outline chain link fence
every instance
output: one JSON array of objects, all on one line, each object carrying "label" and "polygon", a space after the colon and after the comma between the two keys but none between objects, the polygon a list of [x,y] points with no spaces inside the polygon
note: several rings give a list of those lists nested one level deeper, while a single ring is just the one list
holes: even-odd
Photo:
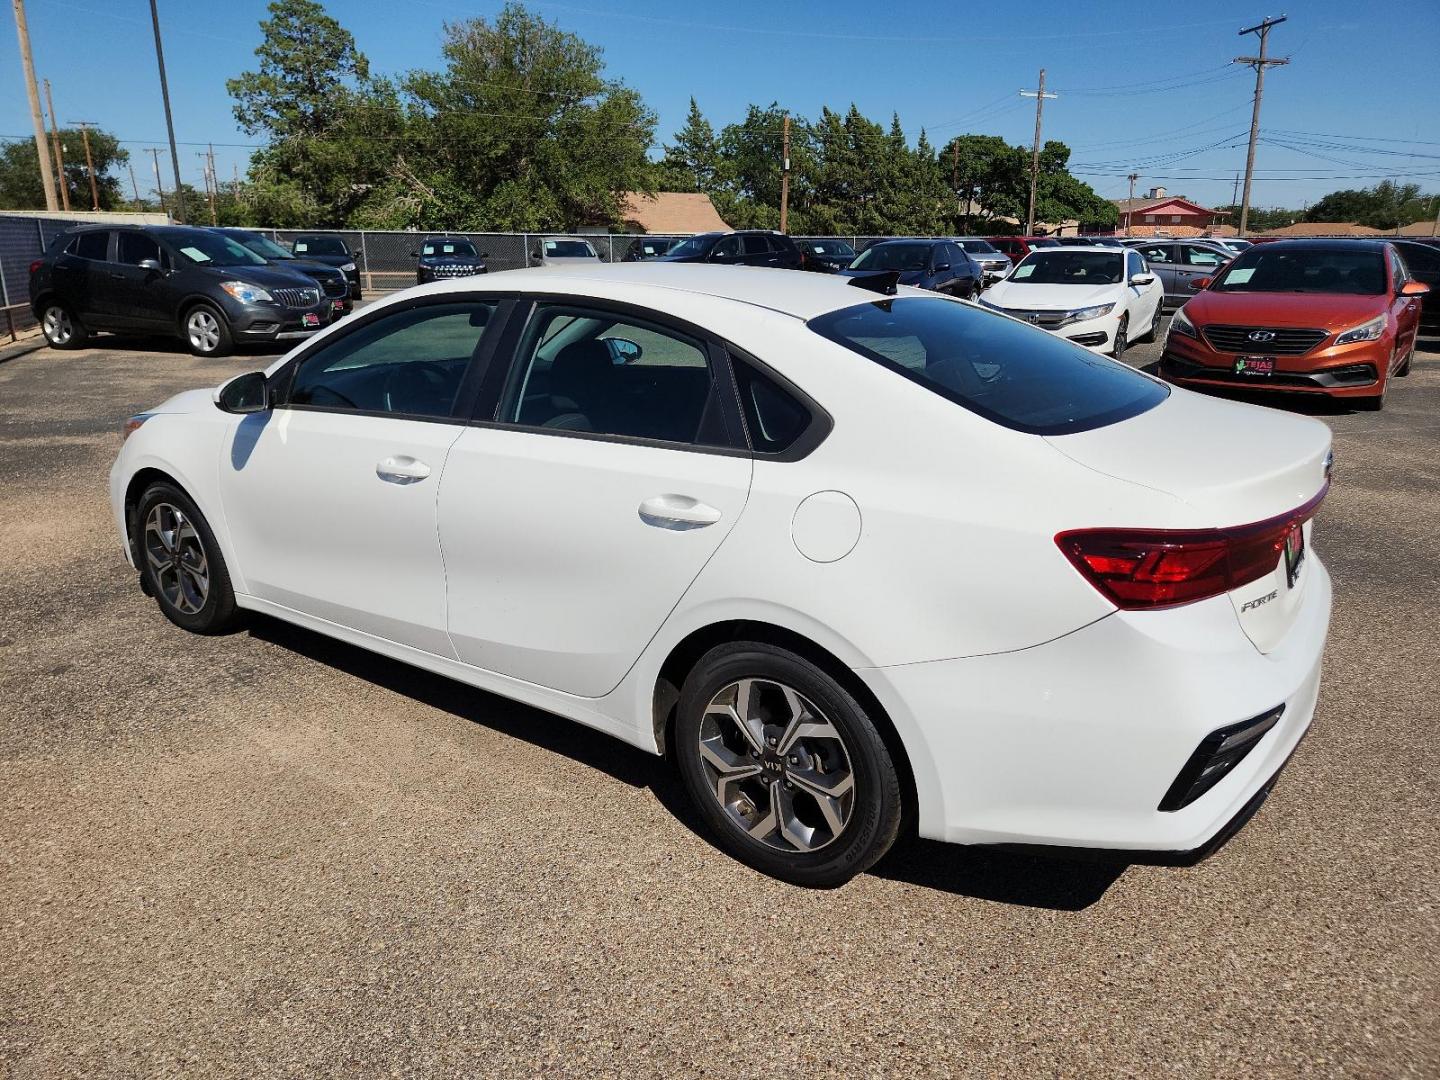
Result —
[{"label": "chain link fence", "polygon": [[29,306],[29,264],[41,255],[55,235],[82,222],[77,219],[43,218],[9,215],[0,215],[0,308],[10,309],[6,328],[18,331],[36,326],[37,322]]}]

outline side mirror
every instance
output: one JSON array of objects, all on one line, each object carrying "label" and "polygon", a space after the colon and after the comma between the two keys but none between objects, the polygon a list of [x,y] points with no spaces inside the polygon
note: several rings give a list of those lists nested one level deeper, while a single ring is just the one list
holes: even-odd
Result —
[{"label": "side mirror", "polygon": [[643,355],[643,350],[640,345],[628,339],[616,338],[604,339],[613,363],[619,365],[634,363]]},{"label": "side mirror", "polygon": [[139,268],[148,272],[159,273],[163,273],[163,268],[161,264],[158,260],[151,258],[143,259],[137,264]]},{"label": "side mirror", "polygon": [[1190,279],[1189,288],[1194,291],[1201,291],[1211,286],[1213,278],[1206,276]]},{"label": "side mirror", "polygon": [[1416,297],[1425,295],[1431,291],[1431,287],[1427,284],[1419,281],[1412,280],[1404,283],[1397,294],[1404,297]]},{"label": "side mirror", "polygon": [[419,253],[415,251],[410,251],[408,256],[414,259],[419,259]]},{"label": "side mirror", "polygon": [[932,270],[932,273],[937,273],[950,270],[952,265],[949,263],[941,263],[935,265]]},{"label": "side mirror", "polygon": [[266,411],[270,406],[267,377],[264,372],[250,372],[236,377],[221,386],[215,393],[214,400],[219,410],[233,414],[248,414]]},{"label": "side mirror", "polygon": [[1155,280],[1154,275],[1149,273],[1139,273],[1131,276],[1129,280],[1131,285],[1140,286],[1148,285]]}]

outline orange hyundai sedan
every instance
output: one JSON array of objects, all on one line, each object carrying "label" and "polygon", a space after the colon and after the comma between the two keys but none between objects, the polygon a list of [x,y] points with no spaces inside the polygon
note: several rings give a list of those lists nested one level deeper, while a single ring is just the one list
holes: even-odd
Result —
[{"label": "orange hyundai sedan", "polygon": [[1173,316],[1159,370],[1167,380],[1183,385],[1236,387],[1330,395],[1369,410],[1382,408],[1391,377],[1408,375],[1416,341],[1422,296],[1429,286],[1411,279],[1404,262],[1387,242],[1362,240],[1296,240],[1256,245],[1241,253],[1213,279],[1197,279],[1198,293]]}]

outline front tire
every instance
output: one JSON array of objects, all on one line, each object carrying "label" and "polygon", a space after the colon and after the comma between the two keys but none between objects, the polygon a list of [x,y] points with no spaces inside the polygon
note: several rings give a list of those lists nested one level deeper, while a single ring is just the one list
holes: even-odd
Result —
[{"label": "front tire", "polygon": [[134,519],[136,555],[146,592],[154,597],[163,614],[174,624],[195,634],[225,634],[237,625],[240,617],[224,558],[207,522],[189,497],[175,485],[158,481],[145,490],[137,505]]},{"label": "front tire", "polygon": [[226,318],[219,310],[208,304],[197,304],[186,312],[182,324],[182,334],[192,354],[204,357],[219,357],[227,355],[233,351],[233,338]]},{"label": "front tire", "polygon": [[1124,355],[1128,347],[1128,314],[1121,315],[1116,331],[1112,354],[1113,358],[1118,361],[1123,361]]},{"label": "front tire", "polygon": [[674,735],[679,771],[688,794],[718,846],[751,867],[778,879],[809,887],[837,887],[874,864],[894,843],[902,818],[901,787],[894,763],[867,709],[828,673],[794,653],[763,643],[741,642],[717,646],[700,659],[685,681],[679,701]]},{"label": "front tire", "polygon": [[1137,340],[1148,343],[1152,343],[1158,340],[1159,330],[1163,315],[1163,301],[1157,303],[1153,317],[1149,327],[1143,337]]},{"label": "front tire", "polygon": [[66,305],[56,301],[51,301],[42,306],[41,319],[42,332],[48,344],[54,349],[71,350],[83,347],[88,339],[88,332]]}]

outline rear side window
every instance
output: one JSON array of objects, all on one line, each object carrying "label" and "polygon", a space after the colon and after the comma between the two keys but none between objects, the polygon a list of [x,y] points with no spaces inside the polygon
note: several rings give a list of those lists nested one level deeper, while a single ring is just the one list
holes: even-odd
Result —
[{"label": "rear side window", "polygon": [[761,255],[766,254],[773,250],[768,238],[761,234],[747,234],[742,237],[743,251],[744,255]]},{"label": "rear side window", "polygon": [[909,297],[857,305],[814,318],[807,325],[819,334],[969,410],[1006,427],[1031,434],[1058,435],[1100,428],[1147,411],[1168,397],[1167,388],[1123,365],[1015,320],[943,298]]},{"label": "rear side window", "polygon": [[791,394],[746,363],[732,357],[735,376],[741,399],[742,407],[752,446],[757,452],[771,454],[782,453],[793,445],[807,430],[812,420],[811,412]]},{"label": "rear side window", "polygon": [[77,236],[75,244],[71,250],[79,257],[87,259],[103,261],[107,259],[108,255],[109,231],[84,232]]}]

